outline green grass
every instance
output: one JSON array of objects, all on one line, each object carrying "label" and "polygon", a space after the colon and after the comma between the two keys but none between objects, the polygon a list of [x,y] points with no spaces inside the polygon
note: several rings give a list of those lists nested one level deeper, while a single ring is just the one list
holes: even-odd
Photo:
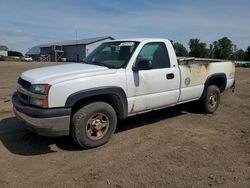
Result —
[{"label": "green grass", "polygon": [[9,56],[0,56],[0,61],[9,61],[16,62],[19,61],[17,62],[21,61],[21,59]]}]

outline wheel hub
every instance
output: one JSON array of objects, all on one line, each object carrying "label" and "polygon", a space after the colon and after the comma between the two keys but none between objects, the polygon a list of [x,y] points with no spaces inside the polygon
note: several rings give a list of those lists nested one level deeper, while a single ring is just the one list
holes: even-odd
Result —
[{"label": "wheel hub", "polygon": [[216,106],[217,101],[217,97],[215,93],[211,93],[213,94],[209,97],[209,104],[212,108]]},{"label": "wheel hub", "polygon": [[86,130],[87,136],[92,140],[98,140],[104,137],[106,134],[109,128],[109,119],[107,115],[103,113],[94,113],[89,119],[87,123]]},{"label": "wheel hub", "polygon": [[101,120],[99,119],[95,119],[97,120],[93,120],[92,125],[92,127],[93,131],[97,131],[101,130],[102,126]]}]

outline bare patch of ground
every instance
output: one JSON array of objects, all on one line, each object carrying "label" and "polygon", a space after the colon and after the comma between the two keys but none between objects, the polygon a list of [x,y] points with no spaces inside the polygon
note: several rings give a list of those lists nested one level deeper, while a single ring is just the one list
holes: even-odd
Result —
[{"label": "bare patch of ground", "polygon": [[226,187],[250,187],[250,69],[239,68],[236,72],[237,85],[235,94],[227,90],[221,97],[221,104],[217,112],[213,115],[205,115],[200,113],[189,104],[139,115],[120,122],[116,132],[109,143],[101,147],[88,150],[82,150],[74,143],[70,137],[54,138],[41,137],[29,132],[20,121],[15,118],[12,112],[11,95],[15,90],[17,78],[21,72],[33,68],[52,65],[51,63],[0,62],[0,187],[111,187]]}]

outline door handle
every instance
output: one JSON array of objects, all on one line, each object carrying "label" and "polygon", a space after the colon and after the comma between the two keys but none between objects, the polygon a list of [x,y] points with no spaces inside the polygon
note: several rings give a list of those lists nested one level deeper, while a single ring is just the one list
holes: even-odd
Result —
[{"label": "door handle", "polygon": [[169,79],[173,79],[175,77],[173,73],[170,73],[166,75],[166,78]]}]

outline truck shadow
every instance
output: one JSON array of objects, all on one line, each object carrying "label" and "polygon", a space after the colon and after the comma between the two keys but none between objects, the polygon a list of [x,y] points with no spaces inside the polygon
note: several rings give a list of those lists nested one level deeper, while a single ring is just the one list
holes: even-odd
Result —
[{"label": "truck shadow", "polygon": [[[35,134],[26,129],[23,123],[14,117],[9,117],[0,121],[0,140],[2,143],[11,153],[21,155],[28,156],[46,154],[57,152],[58,149],[54,149],[57,147],[62,150],[71,151],[78,151],[83,150],[73,142],[70,136],[54,138],[47,137],[43,137]],[[193,112],[189,109],[192,109],[192,106],[188,105],[182,105],[178,106],[146,113],[141,115],[133,116],[119,122],[117,127],[116,132],[117,133],[140,127],[149,125],[160,121],[166,119],[186,114],[187,112],[195,113],[195,109]]]},{"label": "truck shadow", "polygon": [[59,146],[68,150],[73,150],[77,147],[71,139],[70,137],[61,137],[57,138],[43,137],[35,134],[29,131],[22,122],[15,117],[8,117],[10,118],[3,119],[0,123],[0,140],[5,147],[12,153],[26,156],[46,154],[56,152],[50,147],[54,144],[58,145]]}]

